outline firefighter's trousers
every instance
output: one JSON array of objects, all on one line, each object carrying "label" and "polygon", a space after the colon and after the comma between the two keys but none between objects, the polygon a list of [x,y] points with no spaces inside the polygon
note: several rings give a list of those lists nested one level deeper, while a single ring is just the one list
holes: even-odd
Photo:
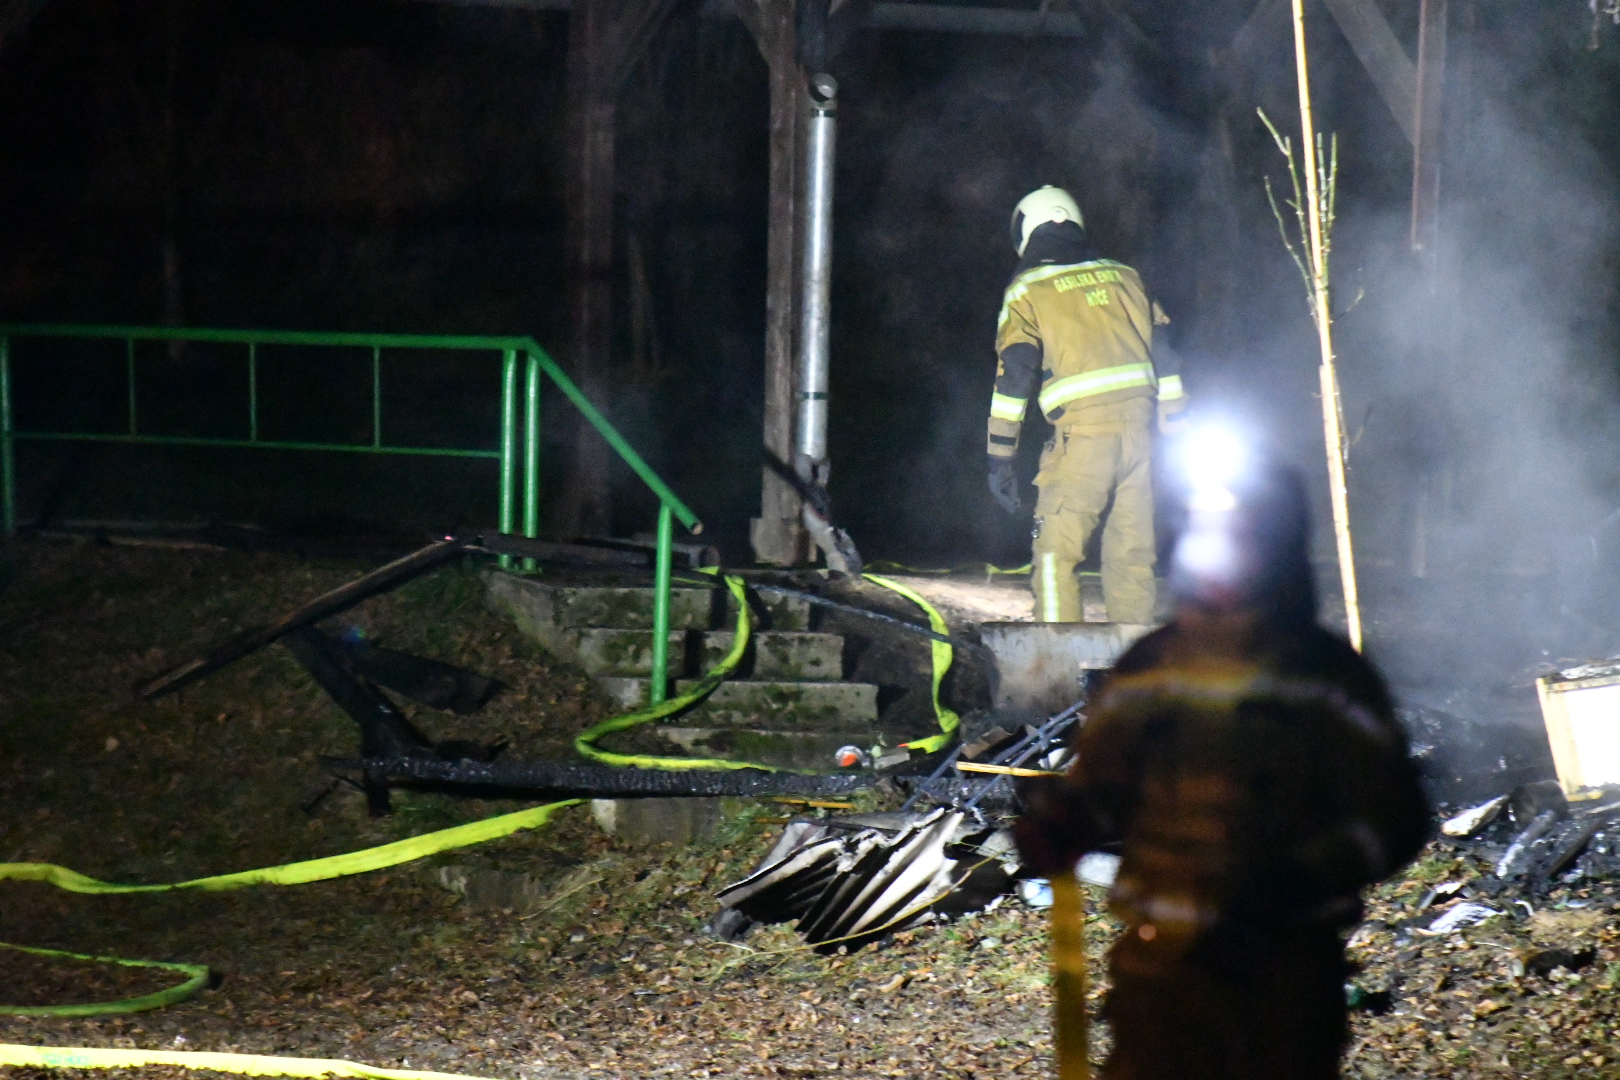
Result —
[{"label": "firefighter's trousers", "polygon": [[1081,594],[1076,569],[1105,509],[1101,549],[1103,594],[1110,622],[1151,624],[1155,606],[1155,546],[1151,468],[1153,399],[1141,398],[1082,410],[1072,423],[1061,423],[1044,451],[1036,481],[1039,491],[1036,509],[1031,581],[1037,622],[1076,622],[1082,620]]}]

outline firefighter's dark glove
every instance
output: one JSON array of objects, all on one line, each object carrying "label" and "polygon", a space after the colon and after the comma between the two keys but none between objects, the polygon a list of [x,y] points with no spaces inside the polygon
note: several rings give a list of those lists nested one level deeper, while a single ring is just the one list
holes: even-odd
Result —
[{"label": "firefighter's dark glove", "polygon": [[993,457],[989,457],[989,489],[998,505],[1009,514],[1018,514],[1022,508],[1014,459],[1010,457]]},{"label": "firefighter's dark glove", "polygon": [[1065,777],[1021,778],[1015,782],[1018,798],[1025,808],[1013,825],[1014,837],[1023,865],[1036,873],[1048,877],[1065,872],[1071,872],[1079,858],[1094,846],[1094,832],[1083,804]]}]

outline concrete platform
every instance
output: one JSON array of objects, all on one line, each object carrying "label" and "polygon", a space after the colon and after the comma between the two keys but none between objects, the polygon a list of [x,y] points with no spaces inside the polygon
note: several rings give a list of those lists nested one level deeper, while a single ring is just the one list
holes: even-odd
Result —
[{"label": "concrete platform", "polygon": [[999,678],[994,710],[1014,719],[1048,716],[1065,708],[1084,696],[1087,671],[1108,669],[1129,646],[1156,627],[1148,625],[1105,623],[983,623],[980,629],[982,643],[995,655]]}]

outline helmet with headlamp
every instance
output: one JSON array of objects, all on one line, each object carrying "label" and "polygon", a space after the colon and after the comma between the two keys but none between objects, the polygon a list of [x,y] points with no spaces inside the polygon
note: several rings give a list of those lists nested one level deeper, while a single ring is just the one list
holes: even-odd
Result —
[{"label": "helmet with headlamp", "polygon": [[1204,607],[1263,609],[1311,619],[1315,618],[1315,590],[1309,559],[1309,511],[1304,486],[1295,472],[1265,453],[1238,426],[1216,421],[1206,421],[1192,427],[1170,447],[1170,473],[1180,519],[1170,570],[1170,586],[1181,601]]},{"label": "helmet with headlamp", "polygon": [[1044,224],[1069,222],[1084,228],[1083,217],[1074,199],[1064,189],[1046,185],[1027,195],[1018,203],[1012,216],[1011,229],[1012,241],[1019,256],[1023,256],[1034,231]]}]

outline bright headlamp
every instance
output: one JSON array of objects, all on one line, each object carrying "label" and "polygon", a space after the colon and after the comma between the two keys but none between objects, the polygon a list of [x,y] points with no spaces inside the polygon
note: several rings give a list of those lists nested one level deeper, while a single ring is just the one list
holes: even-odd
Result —
[{"label": "bright headlamp", "polygon": [[1179,441],[1174,453],[1176,465],[1187,485],[1191,496],[1190,507],[1195,510],[1224,511],[1234,509],[1237,503],[1232,489],[1250,467],[1251,453],[1248,444],[1232,426],[1211,420],[1192,428]]},{"label": "bright headlamp", "polygon": [[1232,513],[1240,506],[1236,490],[1253,466],[1253,454],[1247,441],[1231,425],[1210,420],[1190,429],[1178,440],[1171,452],[1171,465],[1185,486],[1189,515],[1174,556],[1175,570],[1188,579],[1214,584],[1235,580],[1241,572],[1241,554],[1232,532]]}]

